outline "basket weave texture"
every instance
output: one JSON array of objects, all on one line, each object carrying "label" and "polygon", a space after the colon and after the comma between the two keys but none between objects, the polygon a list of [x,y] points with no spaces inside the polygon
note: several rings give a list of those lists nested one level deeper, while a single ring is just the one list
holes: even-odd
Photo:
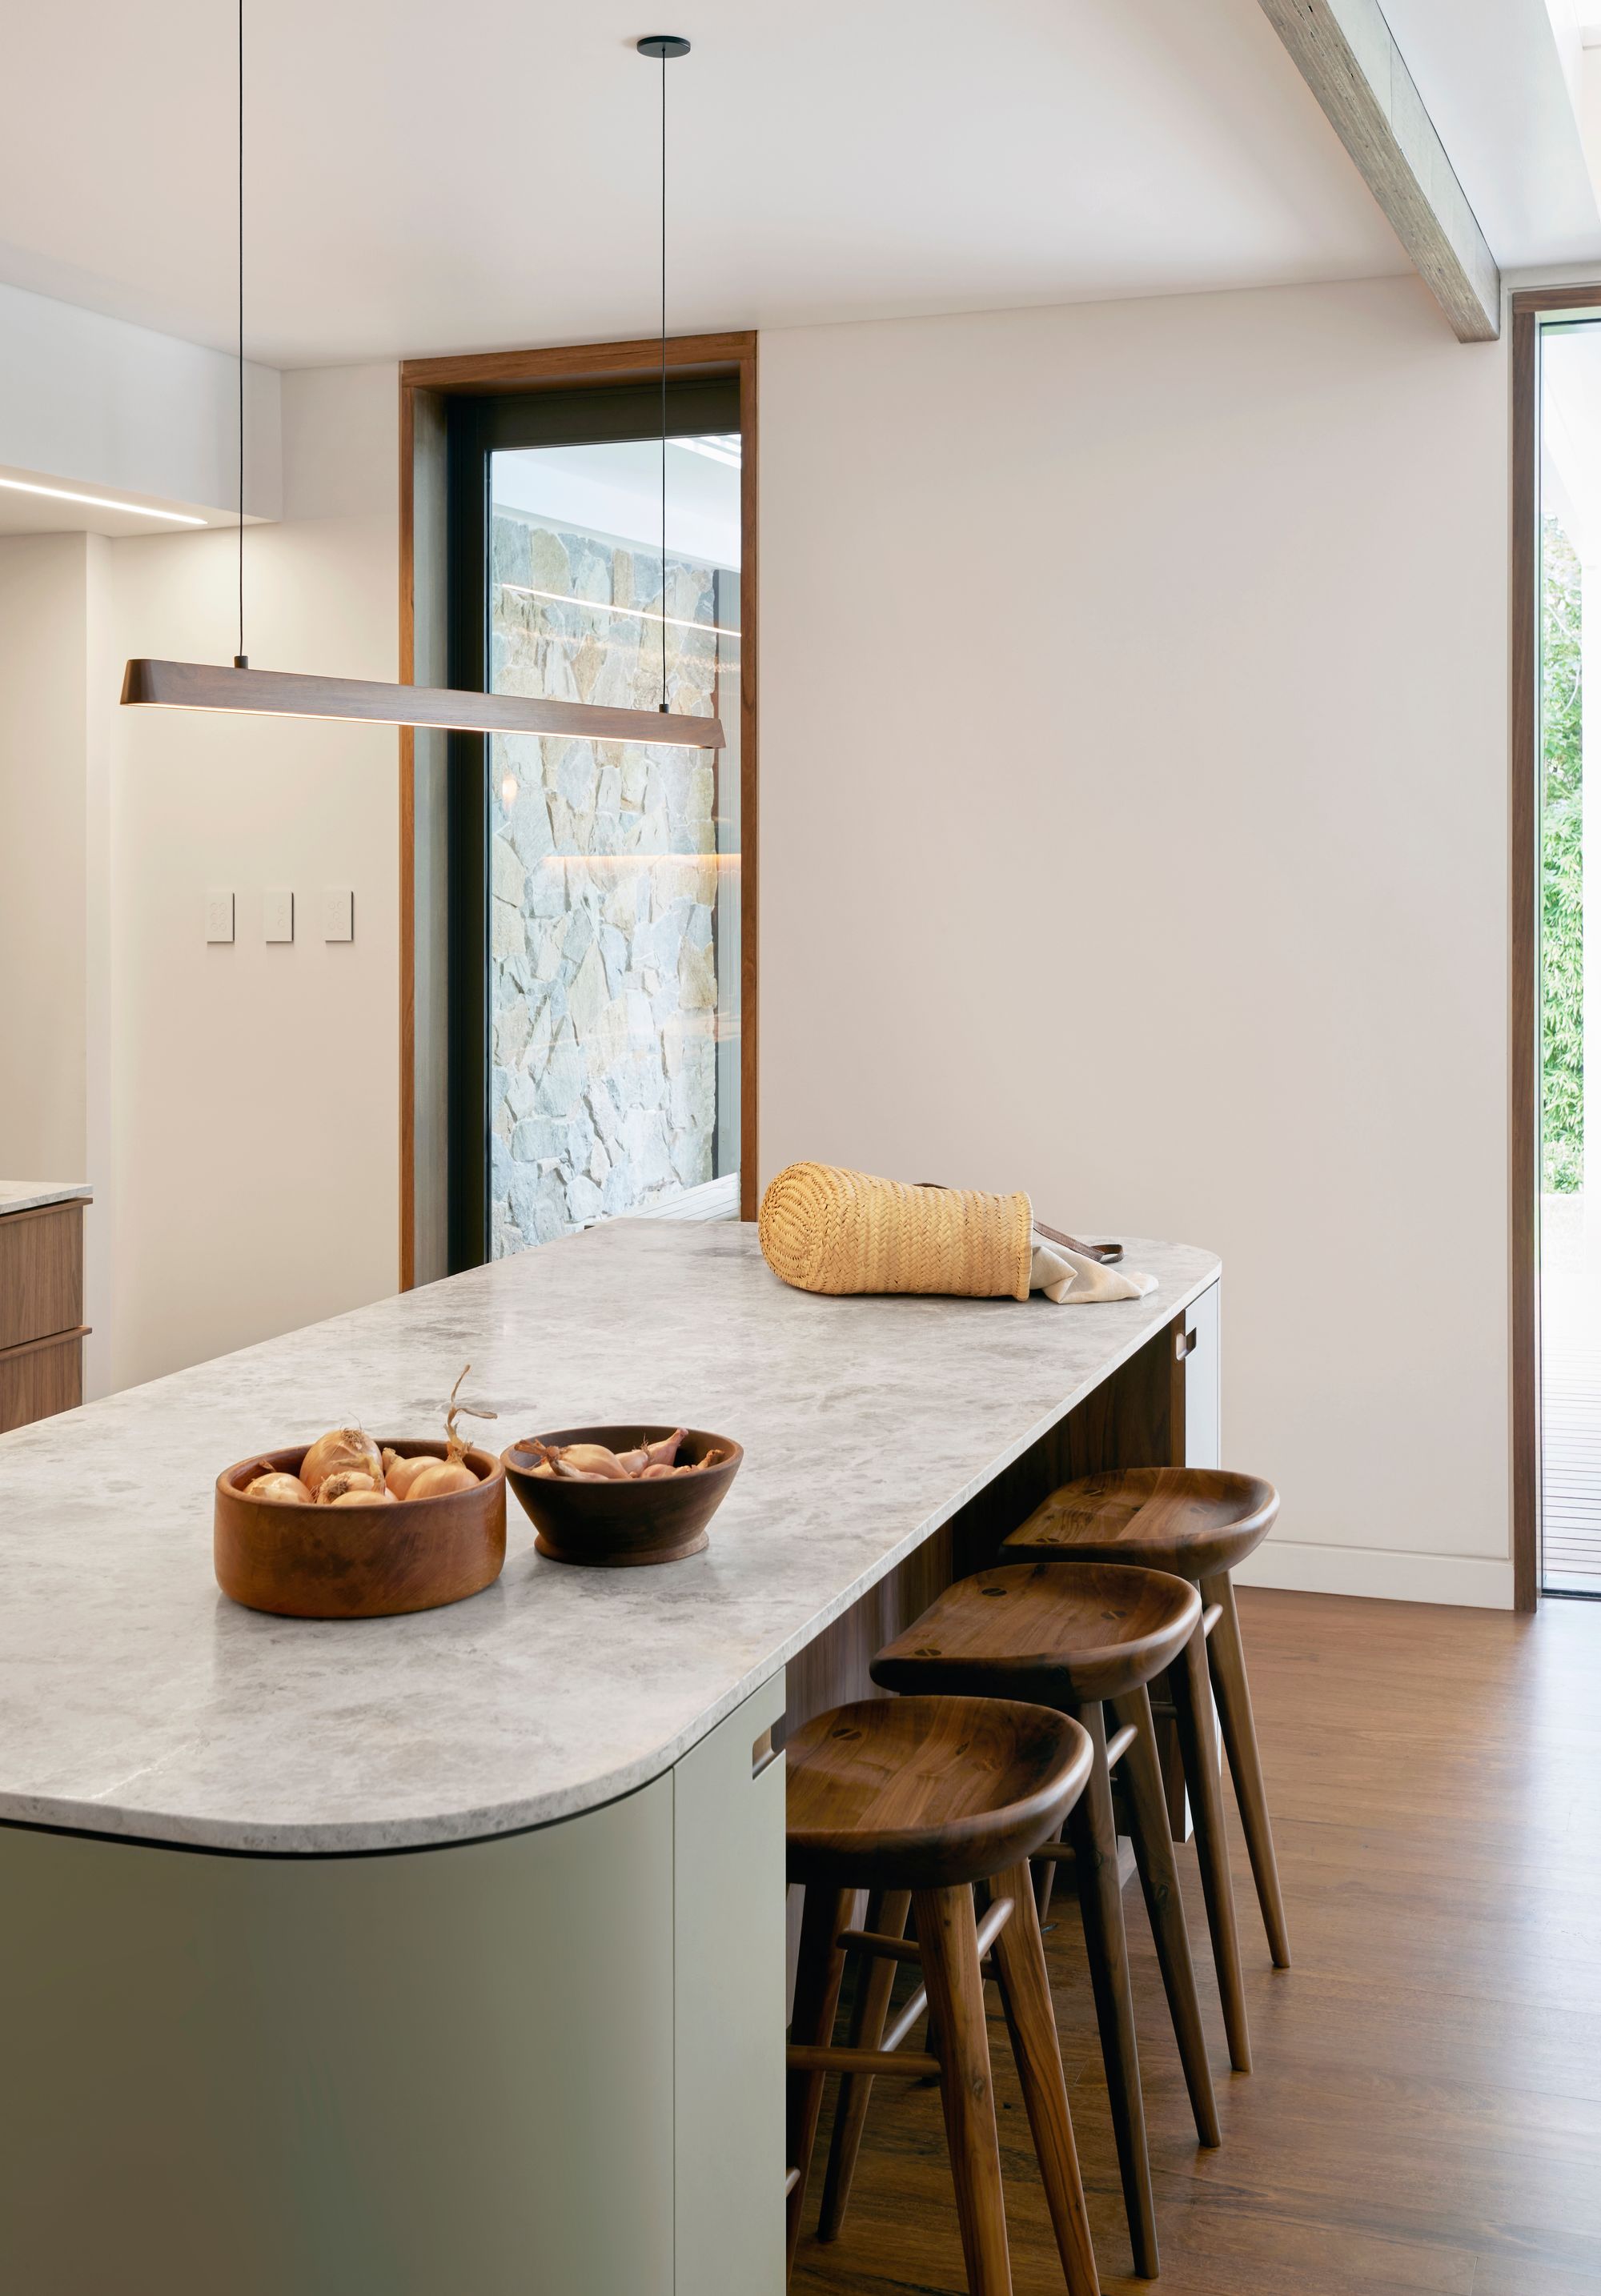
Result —
[{"label": "basket weave texture", "polygon": [[1027,1194],[998,1195],[908,1185],[815,1162],[793,1164],[776,1175],[764,1195],[759,1218],[760,1249],[776,1275],[797,1288],[826,1294],[907,1293],[1028,1298],[1031,1261],[1031,1205]]}]

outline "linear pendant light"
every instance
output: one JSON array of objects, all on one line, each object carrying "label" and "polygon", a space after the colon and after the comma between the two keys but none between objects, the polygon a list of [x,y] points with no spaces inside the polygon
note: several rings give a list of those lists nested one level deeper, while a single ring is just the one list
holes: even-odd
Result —
[{"label": "linear pendant light", "polygon": [[[666,649],[666,298],[665,70],[662,98],[661,304],[662,454],[661,501],[662,643],[661,701],[655,709],[616,708],[552,699],[253,669],[244,649],[243,0],[238,0],[238,536],[240,650],[231,666],[136,658],[127,660],[120,699],[123,706],[357,721],[489,734],[521,734],[711,750],[727,746],[719,718],[672,712],[669,707]],[[688,52],[689,43],[671,35],[638,42],[639,52],[663,59]]]}]

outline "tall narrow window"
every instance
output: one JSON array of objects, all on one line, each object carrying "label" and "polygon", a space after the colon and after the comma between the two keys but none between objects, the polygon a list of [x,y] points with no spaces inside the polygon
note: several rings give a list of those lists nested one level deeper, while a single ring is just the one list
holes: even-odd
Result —
[{"label": "tall narrow window", "polygon": [[1543,1592],[1601,1595],[1601,1059],[1586,1061],[1586,1019],[1601,1010],[1601,868],[1594,845],[1601,828],[1601,321],[1548,320],[1539,328],[1540,450],[1538,564],[1539,645],[1540,1261]]},{"label": "tall narrow window", "polygon": [[514,693],[720,717],[729,741],[724,750],[527,736],[456,742],[452,763],[453,1170],[477,1174],[480,1185],[453,1192],[453,1263],[507,1255],[598,1219],[643,1210],[736,1213],[740,1150],[740,439],[737,384],[718,381],[670,384],[665,466],[667,554],[663,563],[661,391],[651,386],[459,401],[451,408],[453,682]]}]

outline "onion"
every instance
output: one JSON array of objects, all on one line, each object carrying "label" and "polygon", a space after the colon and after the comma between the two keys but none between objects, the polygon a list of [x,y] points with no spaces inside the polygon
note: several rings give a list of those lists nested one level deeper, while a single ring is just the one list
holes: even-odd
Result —
[{"label": "onion", "polygon": [[341,1468],[325,1475],[317,1489],[316,1503],[320,1505],[334,1504],[352,1493],[377,1497],[386,1496],[385,1487],[381,1474],[376,1475],[358,1468]]},{"label": "onion", "polygon": [[379,1447],[358,1428],[341,1428],[324,1434],[308,1448],[299,1469],[300,1478],[314,1496],[319,1496],[322,1480],[337,1471],[354,1469],[368,1473],[377,1484],[383,1480],[383,1463]]},{"label": "onion", "polygon": [[297,1475],[283,1471],[270,1471],[258,1476],[244,1487],[244,1496],[291,1504],[310,1504],[311,1495],[304,1483]]},{"label": "onion", "polygon": [[427,1453],[406,1457],[389,1451],[385,1456],[388,1470],[386,1479],[389,1490],[398,1501],[406,1498],[415,1481],[427,1468],[442,1464],[434,1455]]},{"label": "onion", "polygon": [[672,1465],[676,1459],[679,1445],[686,1438],[687,1431],[679,1427],[668,1437],[645,1446],[647,1465]]},{"label": "onion", "polygon": [[407,1501],[437,1496],[475,1488],[479,1480],[472,1469],[460,1460],[430,1460],[422,1472],[412,1480],[406,1496]]},{"label": "onion", "polygon": [[333,1506],[365,1505],[395,1504],[393,1495],[385,1488],[373,1487],[369,1481],[365,1488],[351,1488],[341,1490],[335,1497],[324,1503]]}]

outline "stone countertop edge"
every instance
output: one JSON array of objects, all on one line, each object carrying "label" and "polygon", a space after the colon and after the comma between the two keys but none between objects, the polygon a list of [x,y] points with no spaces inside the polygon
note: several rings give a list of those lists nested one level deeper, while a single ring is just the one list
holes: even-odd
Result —
[{"label": "stone countertop edge", "polygon": [[70,1202],[92,1201],[93,1190],[89,1185],[37,1180],[0,1181],[0,1216]]},{"label": "stone countertop edge", "polygon": [[[830,1590],[827,1598],[696,1708],[679,1726],[642,1745],[628,1759],[605,1763],[545,1788],[476,1801],[467,1793],[441,1808],[358,1817],[346,1808],[334,1817],[261,1816],[230,1818],[213,1807],[189,1810],[140,1802],[136,1782],[209,1751],[203,1728],[188,1734],[177,1725],[170,1740],[91,1797],[70,1792],[5,1786],[6,1745],[0,1726],[0,1824],[79,1833],[147,1845],[293,1858],[388,1853],[465,1845],[561,1822],[628,1796],[663,1774],[854,1603],[885,1576],[1219,1277],[1222,1267],[1215,1256],[1186,1247],[1130,1242],[1129,1262],[1172,1254],[1203,1263],[1197,1272],[1137,1301],[1072,1308],[1035,1300],[1024,1312],[1050,1316],[1042,1332],[1071,1332],[1082,1318],[1085,1337],[1100,1336],[1111,1316],[1127,1317],[1121,1335],[1096,1356],[1094,1365],[992,1451],[982,1469],[955,1484],[901,1536]],[[651,1236],[653,1250],[668,1244],[676,1259],[702,1255],[714,1236],[749,1238],[749,1254],[755,1250],[754,1229],[749,1226],[693,1227],[667,1224],[617,1223],[397,1298],[312,1327],[165,1378],[18,1433],[36,1435],[51,1425],[62,1430],[124,1406],[158,1408],[163,1393],[324,1333],[465,1287],[492,1287],[510,1271],[561,1252],[619,1236],[625,1227]],[[577,1572],[570,1566],[548,1565],[564,1578],[628,1580],[646,1598],[658,1572]],[[415,1627],[451,1620],[472,1605],[415,1614],[410,1620],[358,1623],[356,1633],[368,1632],[373,1625]],[[919,1301],[904,1305],[1020,1312],[1011,1302]],[[708,1629],[715,1636],[721,1588],[705,1592]],[[242,1614],[263,1629],[297,1628],[305,1623]],[[827,1300],[827,1307],[870,1310],[891,1302]],[[0,1494],[9,1464],[10,1439],[0,1439]],[[776,1300],[820,1305],[817,1295],[777,1292]],[[508,1493],[508,1529],[522,1519]],[[618,1640],[626,1644],[632,1616],[625,1611]],[[517,1620],[498,1620],[501,1633],[514,1634]],[[523,1759],[537,1770],[538,1755],[531,1745]],[[544,1623],[536,1618],[528,1633],[538,1636]],[[0,1611],[6,1601],[4,1578],[0,1575]],[[233,1608],[218,1595],[225,1620]],[[544,1424],[560,1423],[560,1415],[544,1417]],[[0,1573],[8,1552],[0,1545]],[[616,1662],[627,1665],[626,1647]]]}]

